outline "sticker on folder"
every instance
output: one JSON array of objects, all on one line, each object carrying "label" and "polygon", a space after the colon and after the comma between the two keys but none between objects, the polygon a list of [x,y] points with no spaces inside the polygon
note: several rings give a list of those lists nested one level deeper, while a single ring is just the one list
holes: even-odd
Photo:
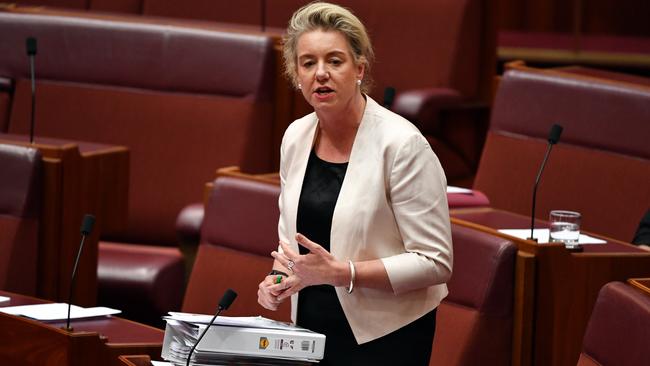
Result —
[{"label": "sticker on folder", "polygon": [[264,337],[260,337],[259,344],[259,349],[266,349],[268,347],[269,343],[268,338]]}]

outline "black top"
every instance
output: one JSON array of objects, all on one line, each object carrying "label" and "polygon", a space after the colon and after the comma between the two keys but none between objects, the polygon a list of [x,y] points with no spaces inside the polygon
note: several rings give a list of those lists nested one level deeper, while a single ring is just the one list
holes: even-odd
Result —
[{"label": "black top", "polygon": [[[312,149],[308,162],[299,201],[297,217],[297,231],[304,235],[312,241],[319,244],[330,252],[330,236],[333,214],[336,203],[345,175],[348,163],[333,163],[321,160]],[[307,250],[300,246],[300,254],[306,254]]]}]

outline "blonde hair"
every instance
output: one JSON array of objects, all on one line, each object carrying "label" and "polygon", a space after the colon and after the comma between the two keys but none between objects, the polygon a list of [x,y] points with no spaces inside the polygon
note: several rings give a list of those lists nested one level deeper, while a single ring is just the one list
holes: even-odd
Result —
[{"label": "blonde hair", "polygon": [[371,63],[374,59],[374,54],[368,34],[362,22],[349,10],[338,5],[322,2],[313,2],[302,7],[295,12],[289,22],[283,44],[283,53],[285,68],[285,73],[289,80],[296,86],[297,80],[297,47],[298,39],[305,33],[320,29],[326,31],[337,31],[342,33],[346,38],[351,50],[356,64],[364,64],[365,68],[364,78],[361,84],[362,93],[368,93],[372,84],[372,80],[370,76],[370,69]]}]

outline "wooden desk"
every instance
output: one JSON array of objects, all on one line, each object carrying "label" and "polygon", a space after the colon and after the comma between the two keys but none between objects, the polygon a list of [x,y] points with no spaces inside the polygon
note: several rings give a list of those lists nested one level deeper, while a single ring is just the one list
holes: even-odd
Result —
[{"label": "wooden desk", "polygon": [[126,225],[128,202],[129,150],[124,147],[39,137],[35,137],[35,144],[30,144],[26,135],[0,134],[0,143],[39,148],[43,158],[43,187],[40,223],[40,236],[38,252],[38,286],[36,296],[56,301],[67,302],[71,274],[80,240],[79,228],[84,214],[89,213],[96,215],[95,229],[85,243],[77,274],[78,280],[75,291],[73,302],[83,306],[92,306],[96,303],[98,240],[100,233],[119,230]]},{"label": "wooden desk", "polygon": [[[640,249],[633,245],[593,234],[588,234],[607,240],[605,245],[585,245],[583,253],[568,252],[562,244],[541,244],[509,236],[496,231],[504,228],[523,229],[530,227],[530,218],[509,212],[488,208],[450,210],[453,223],[473,228],[495,235],[508,238],[518,246],[518,256],[516,265],[515,298],[515,320],[513,338],[513,365],[576,365],[580,353],[583,336],[600,288],[609,281],[623,281],[635,277],[650,277],[650,252]],[[545,222],[538,220],[535,227],[547,227]]]},{"label": "wooden desk", "polygon": [[[61,329],[65,322],[44,323],[21,317],[0,313],[0,359],[3,364],[21,366],[70,366],[83,365],[112,366],[123,365],[118,358],[120,355],[139,354],[155,359],[160,359],[164,334],[162,330],[138,323],[116,317],[110,317],[88,320],[73,320],[70,325],[75,329],[72,333]],[[11,301],[0,303],[0,307],[44,303],[48,301],[21,295],[0,291],[0,295],[10,297]]]}]

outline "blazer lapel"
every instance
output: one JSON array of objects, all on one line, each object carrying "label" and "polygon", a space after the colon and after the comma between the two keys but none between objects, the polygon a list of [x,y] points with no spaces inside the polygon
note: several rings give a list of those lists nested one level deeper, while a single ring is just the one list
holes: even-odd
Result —
[{"label": "blazer lapel", "polygon": [[353,223],[347,222],[352,213],[356,211],[355,207],[359,204],[358,199],[359,189],[364,190],[366,175],[368,169],[374,169],[375,165],[371,161],[377,158],[373,156],[372,147],[374,144],[368,139],[372,139],[371,132],[373,128],[374,104],[376,103],[367,95],[367,101],[362,120],[354,140],[345,176],[334,210],[330,235],[330,252],[337,258],[343,260],[350,258],[354,253],[353,246],[346,244],[362,238],[344,237],[348,236],[336,228],[341,228],[350,227]]}]

